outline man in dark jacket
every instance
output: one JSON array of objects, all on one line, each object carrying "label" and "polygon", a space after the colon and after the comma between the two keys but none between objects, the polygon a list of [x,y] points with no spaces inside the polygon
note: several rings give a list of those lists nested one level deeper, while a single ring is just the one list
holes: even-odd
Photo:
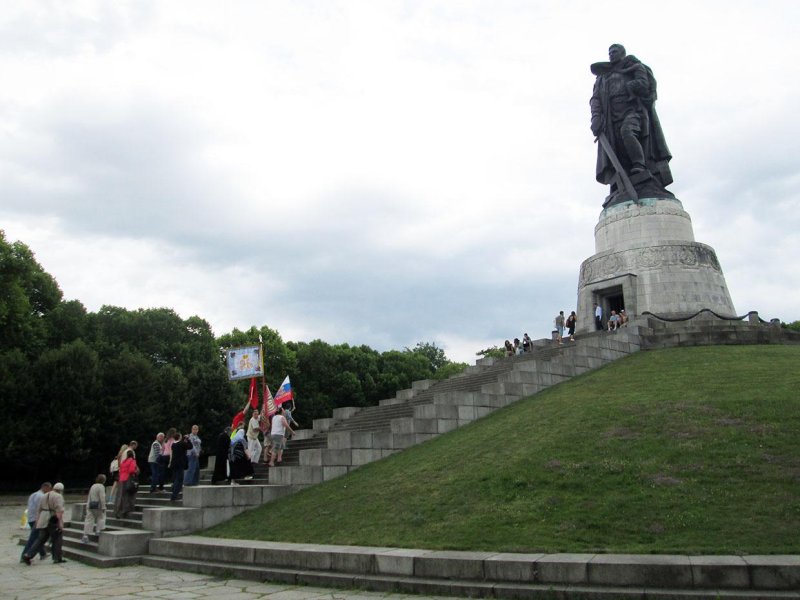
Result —
[{"label": "man in dark jacket", "polygon": [[187,454],[188,449],[191,448],[191,443],[188,439],[188,436],[182,436],[180,432],[175,432],[173,439],[175,440],[171,449],[171,466],[173,470],[173,480],[172,491],[170,501],[177,501],[178,497],[181,493],[183,486],[185,471],[188,465]]},{"label": "man in dark jacket", "polygon": [[231,427],[227,426],[219,435],[217,441],[215,464],[212,476],[212,485],[220,481],[226,480],[230,481],[230,476],[228,470],[228,457],[231,440],[230,439]]}]

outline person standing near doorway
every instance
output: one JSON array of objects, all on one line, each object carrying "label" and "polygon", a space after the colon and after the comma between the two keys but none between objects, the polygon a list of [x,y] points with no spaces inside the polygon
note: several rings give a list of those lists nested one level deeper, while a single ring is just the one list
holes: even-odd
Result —
[{"label": "person standing near doorway", "polygon": [[603,330],[602,319],[602,308],[596,303],[594,303],[594,314],[596,330],[601,331]]},{"label": "person standing near doorway", "polygon": [[574,336],[576,324],[576,315],[575,311],[571,311],[571,314],[567,317],[566,324],[568,331],[569,339],[574,342]]}]

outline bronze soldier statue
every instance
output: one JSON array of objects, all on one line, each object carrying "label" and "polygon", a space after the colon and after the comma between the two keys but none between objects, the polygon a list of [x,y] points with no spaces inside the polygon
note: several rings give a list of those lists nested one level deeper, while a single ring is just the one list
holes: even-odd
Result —
[{"label": "bronze soldier statue", "polygon": [[627,201],[637,201],[644,198],[675,198],[665,187],[673,181],[669,166],[671,157],[654,106],[656,98],[656,82],[651,70],[634,56],[626,54],[625,48],[618,43],[609,47],[609,61],[591,64],[591,71],[596,77],[591,101],[591,130],[599,141],[596,172],[597,182],[612,186],[603,206],[607,207]]}]

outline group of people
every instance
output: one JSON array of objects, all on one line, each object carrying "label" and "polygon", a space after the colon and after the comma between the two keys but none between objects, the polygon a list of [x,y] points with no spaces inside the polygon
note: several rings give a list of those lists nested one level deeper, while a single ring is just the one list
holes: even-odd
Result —
[{"label": "group of people", "polygon": [[[202,448],[198,425],[193,425],[190,434],[183,434],[175,428],[157,434],[155,440],[150,444],[147,461],[150,469],[150,493],[164,490],[165,483],[170,475],[172,483],[170,501],[177,501],[184,486],[199,485],[199,461]],[[127,518],[134,509],[139,486],[140,469],[136,459],[137,441],[132,441],[121,446],[109,469],[112,480],[112,486],[108,498],[103,498],[104,511],[106,503],[113,506],[115,518]]]},{"label": "group of people", "polygon": [[[293,403],[291,408],[281,405],[273,416],[267,417],[254,410],[246,426],[242,421],[232,434],[232,427],[226,427],[218,439],[217,458],[211,483],[226,480],[233,483],[235,479],[253,478],[253,465],[262,460],[271,467],[281,463],[288,436],[295,434],[291,425],[299,426],[292,416]],[[105,529],[108,506],[113,506],[115,518],[127,518],[134,509],[139,485],[140,470],[136,460],[138,442],[134,440],[121,446],[109,468],[113,483],[110,492],[106,495],[106,474],[99,474],[87,494],[83,534],[80,542],[88,543],[90,535],[99,533]],[[183,435],[174,428],[157,434],[149,449],[148,462],[150,469],[150,493],[163,489],[170,470],[172,485],[170,501],[178,500],[184,486],[199,485],[199,460],[202,447],[198,425],[193,425],[190,434]],[[64,520],[64,484],[44,482],[38,490],[29,496],[26,513],[30,534],[19,561],[29,565],[37,553],[43,560],[46,556],[46,543],[50,542],[54,564],[65,562],[62,552]]]},{"label": "group of people", "polygon": [[509,340],[505,340],[504,345],[506,356],[512,356],[532,351],[533,343],[527,332],[523,336],[522,341],[518,338],[514,338],[513,343]]},{"label": "group of people", "polygon": [[33,557],[39,554],[41,560],[46,558],[45,544],[49,541],[51,542],[52,559],[55,564],[67,562],[63,559],[62,548],[64,521],[64,486],[61,482],[54,485],[49,482],[44,482],[38,490],[29,496],[27,510],[28,525],[31,530],[29,537],[20,557],[20,562],[30,565]]},{"label": "group of people", "polygon": [[619,313],[615,310],[611,310],[611,314],[608,318],[605,327],[603,324],[603,314],[602,307],[595,303],[593,304],[595,319],[595,326],[596,330],[601,331],[603,330],[614,331],[622,327],[627,327],[630,318],[624,309],[620,309]]},{"label": "group of people", "polygon": [[262,461],[271,467],[281,463],[288,436],[295,434],[291,425],[298,425],[292,416],[292,409],[281,404],[273,416],[267,416],[254,409],[249,420],[244,419],[237,424],[236,428],[226,427],[220,434],[217,441],[217,451],[214,471],[212,475],[212,484],[226,481],[232,484],[238,479],[252,479],[254,475],[254,465]]},{"label": "group of people", "polygon": [[[554,320],[555,332],[554,340],[561,344],[566,330],[570,340],[574,341],[575,330],[577,319],[576,312],[572,311],[568,317],[564,317],[564,311],[560,311]],[[533,351],[533,342],[527,332],[523,334],[522,341],[518,338],[514,338],[513,342],[507,339],[504,343],[505,356],[514,356]]]},{"label": "group of people", "polygon": [[555,318],[554,322],[556,334],[555,339],[559,344],[563,344],[564,331],[566,327],[570,341],[575,341],[574,335],[577,319],[576,312],[572,311],[569,316],[565,318],[563,309]]},{"label": "group of people", "polygon": [[199,426],[194,424],[189,434],[183,434],[174,427],[167,430],[166,434],[160,431],[150,446],[148,457],[148,464],[151,472],[150,487],[149,492],[163,491],[165,483],[171,473],[172,485],[170,500],[176,502],[182,491],[184,486],[195,486],[199,484],[199,462],[202,450],[202,441],[199,435]]}]

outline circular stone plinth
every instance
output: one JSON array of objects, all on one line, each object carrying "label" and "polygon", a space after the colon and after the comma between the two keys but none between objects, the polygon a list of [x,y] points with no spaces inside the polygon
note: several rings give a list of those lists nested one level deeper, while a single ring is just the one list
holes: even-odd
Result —
[{"label": "circular stone plinth", "polygon": [[657,245],[667,242],[695,242],[691,220],[678,199],[641,199],[635,203],[631,201],[616,205],[603,210],[595,230],[595,244],[596,254],[608,251],[617,251],[639,247]]}]

